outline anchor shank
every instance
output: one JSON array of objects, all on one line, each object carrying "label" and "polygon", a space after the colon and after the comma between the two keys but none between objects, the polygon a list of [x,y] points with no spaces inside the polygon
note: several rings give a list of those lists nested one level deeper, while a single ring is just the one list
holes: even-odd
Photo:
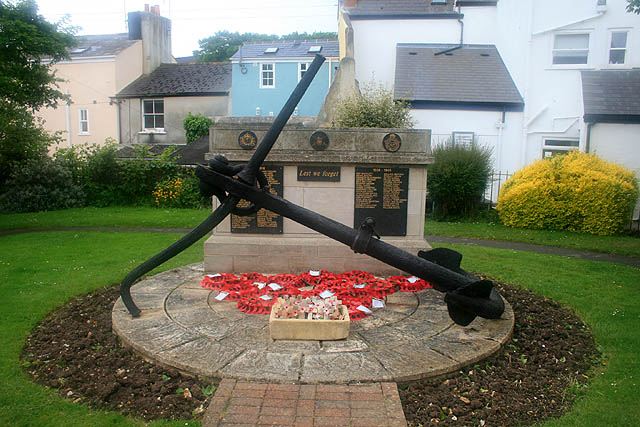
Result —
[{"label": "anchor shank", "polygon": [[[236,180],[206,168],[202,168],[200,177],[206,177],[207,182],[215,183],[231,194],[250,201],[261,207],[293,220],[320,233],[351,247],[357,235],[357,230],[305,208],[294,204],[271,193],[258,190],[254,187],[248,186]],[[477,282],[479,280],[458,273],[409,253],[383,241],[376,239],[371,239],[363,252],[401,270],[431,282],[436,289],[442,292],[448,292],[463,286]]]},{"label": "anchor shank", "polygon": [[323,56],[316,54],[313,61],[283,107],[270,128],[263,138],[250,159],[247,165],[238,175],[241,180],[247,184],[254,185],[257,172],[276,141],[283,128],[288,120],[313,79],[325,60]]}]

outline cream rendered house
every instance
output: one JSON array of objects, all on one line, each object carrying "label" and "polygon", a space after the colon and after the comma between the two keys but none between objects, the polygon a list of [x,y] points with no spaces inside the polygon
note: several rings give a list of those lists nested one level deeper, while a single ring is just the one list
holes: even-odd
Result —
[{"label": "cream rendered house", "polygon": [[141,75],[150,73],[162,63],[175,62],[171,54],[170,21],[166,18],[160,16],[158,10],[154,8],[152,12],[133,12],[129,14],[129,32],[120,34],[79,36],[77,46],[70,52],[71,60],[59,62],[55,66],[56,76],[62,80],[59,84],[60,90],[71,97],[70,103],[60,102],[56,108],[41,109],[37,115],[45,120],[44,128],[51,132],[58,132],[62,139],[61,143],[52,149],[87,144],[104,144],[107,138],[119,141],[118,103],[113,99],[117,93]]}]

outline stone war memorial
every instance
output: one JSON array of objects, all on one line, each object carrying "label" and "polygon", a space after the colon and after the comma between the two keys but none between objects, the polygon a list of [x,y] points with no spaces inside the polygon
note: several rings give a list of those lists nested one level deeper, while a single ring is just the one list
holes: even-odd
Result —
[{"label": "stone war memorial", "polygon": [[[113,329],[123,341],[147,359],[200,376],[286,383],[353,383],[416,380],[449,372],[483,359],[495,352],[512,336],[514,313],[489,280],[479,278],[460,269],[461,254],[445,248],[431,250],[423,236],[427,167],[430,161],[430,131],[399,129],[340,129],[290,117],[324,59],[318,54],[276,119],[230,118],[216,122],[211,129],[207,164],[196,168],[202,192],[214,198],[213,212],[201,224],[178,241],[131,271],[121,284],[121,296],[112,310]],[[204,248],[204,261],[142,279],[137,279],[210,233]]]}]

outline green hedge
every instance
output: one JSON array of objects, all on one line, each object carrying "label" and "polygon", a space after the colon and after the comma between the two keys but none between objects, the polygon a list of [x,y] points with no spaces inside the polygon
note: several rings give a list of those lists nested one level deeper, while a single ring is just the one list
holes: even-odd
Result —
[{"label": "green hedge", "polygon": [[68,149],[61,149],[51,158],[45,155],[15,163],[10,176],[0,195],[0,210],[7,212],[26,212],[61,209],[82,206],[157,206],[154,191],[168,181],[177,179],[182,183],[180,197],[170,201],[170,206],[180,208],[193,208],[210,206],[210,201],[200,196],[197,179],[191,169],[182,167],[175,162],[173,149],[166,150],[163,154],[156,156],[143,149],[137,150],[135,159],[119,159],[117,155],[117,145],[109,141],[105,146],[78,146]]},{"label": "green hedge", "polygon": [[429,197],[434,203],[433,219],[440,219],[470,216],[478,210],[491,172],[491,150],[485,147],[474,144],[470,146],[458,145],[448,142],[433,148],[434,163],[428,167],[427,186]]}]

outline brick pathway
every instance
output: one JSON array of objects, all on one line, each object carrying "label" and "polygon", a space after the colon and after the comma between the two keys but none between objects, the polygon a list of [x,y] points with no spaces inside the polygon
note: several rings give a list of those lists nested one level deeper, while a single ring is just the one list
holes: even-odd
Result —
[{"label": "brick pathway", "polygon": [[253,426],[258,425],[298,426],[407,426],[399,397],[396,383],[388,382],[357,385],[307,385],[259,383],[224,379],[220,384],[213,398],[202,423],[204,427],[235,425]]}]

